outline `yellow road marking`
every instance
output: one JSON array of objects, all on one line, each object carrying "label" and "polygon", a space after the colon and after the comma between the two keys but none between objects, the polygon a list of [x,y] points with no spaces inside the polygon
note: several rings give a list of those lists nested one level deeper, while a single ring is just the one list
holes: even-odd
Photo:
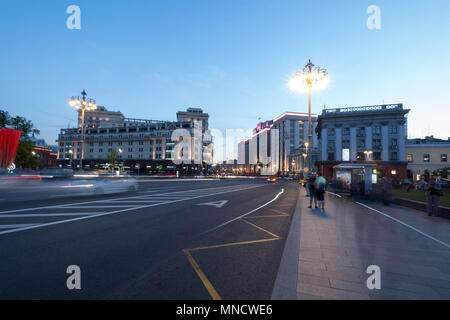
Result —
[{"label": "yellow road marking", "polygon": [[257,216],[250,216],[246,217],[246,219],[250,219],[267,218],[283,218],[287,216],[281,215],[259,215]]},{"label": "yellow road marking", "polygon": [[267,209],[280,214],[282,216],[290,216],[289,214],[279,210],[270,208],[267,208]]},{"label": "yellow road marking", "polygon": [[189,251],[189,249],[184,249],[183,251],[186,256],[199,277],[203,283],[208,292],[214,300],[222,300],[220,296],[215,289],[204,273],[198,265],[195,260],[192,256]]},{"label": "yellow road marking", "polygon": [[253,240],[237,242],[227,243],[215,245],[208,246],[195,248],[188,249],[186,250],[192,251],[196,251],[201,250],[218,248],[225,247],[240,245],[252,244],[256,243],[274,241],[274,240],[278,240],[281,238],[277,236],[276,238],[261,239],[257,240]]},{"label": "yellow road marking", "polygon": [[[222,299],[213,286],[202,270],[193,257],[190,252],[195,251],[218,248],[259,243],[274,241],[281,239],[281,237],[269,231],[246,220],[242,217],[238,219],[274,237],[275,238],[262,239],[228,243],[194,248],[187,249],[183,249],[184,254],[186,255],[189,261],[192,266],[207,290],[211,296],[215,300],[222,300]],[[291,216],[284,212],[274,209],[266,208],[272,211],[279,213],[279,215],[255,216],[249,216],[244,218],[258,218],[275,217],[280,217]],[[279,196],[277,196],[274,200]]]},{"label": "yellow road marking", "polygon": [[246,223],[264,232],[265,232],[270,235],[278,239],[280,238],[279,236],[267,230],[252,223],[242,218],[243,219],[239,219]]}]

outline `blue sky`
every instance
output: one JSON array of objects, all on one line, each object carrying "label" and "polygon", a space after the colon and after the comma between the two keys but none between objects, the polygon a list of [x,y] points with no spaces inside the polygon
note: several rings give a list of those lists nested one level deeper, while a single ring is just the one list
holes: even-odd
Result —
[{"label": "blue sky", "polygon": [[[313,95],[313,112],[321,112],[325,104],[328,108],[399,102],[412,109],[409,116],[409,135],[415,137],[431,134],[443,138],[449,137],[450,89],[448,78],[450,71],[450,0],[421,1],[405,0],[386,1],[376,0],[333,1],[267,0],[119,0],[111,1],[89,0],[2,1],[0,8],[0,108],[33,120],[49,144],[53,144],[60,128],[75,124],[76,115],[66,102],[83,89],[100,104],[112,110],[119,110],[129,117],[165,120],[175,120],[176,111],[189,107],[201,107],[211,115],[210,126],[218,129],[254,127],[259,119],[272,119],[285,111],[306,112],[308,96],[290,92],[285,84],[289,76],[310,58],[318,65],[328,69],[331,79],[330,87]],[[81,30],[67,30],[66,25],[66,8],[73,3],[81,8]],[[368,30],[366,8],[373,4],[381,7],[381,30]]]}]

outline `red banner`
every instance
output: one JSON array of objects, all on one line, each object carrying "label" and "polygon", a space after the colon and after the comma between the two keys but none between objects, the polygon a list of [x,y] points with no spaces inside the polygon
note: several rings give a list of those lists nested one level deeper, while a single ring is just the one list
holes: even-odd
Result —
[{"label": "red banner", "polygon": [[16,156],[19,143],[20,142],[21,132],[20,130],[16,130],[10,129],[4,127],[0,131],[0,168],[8,168],[14,161]]}]

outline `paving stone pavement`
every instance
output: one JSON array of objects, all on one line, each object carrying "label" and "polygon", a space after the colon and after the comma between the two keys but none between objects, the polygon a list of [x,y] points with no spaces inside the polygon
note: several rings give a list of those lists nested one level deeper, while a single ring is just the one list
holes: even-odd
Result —
[{"label": "paving stone pavement", "polygon": [[[300,225],[296,299],[314,300],[323,299],[355,300],[368,299],[450,299],[450,248],[418,232],[354,202],[331,194],[326,195],[325,210],[307,208],[309,201],[303,189],[299,194]],[[426,229],[426,234],[437,239],[447,239],[450,232],[450,223],[442,219],[438,228],[433,228],[437,220],[422,218],[414,220],[413,227],[420,231]],[[381,270],[381,289],[369,290],[366,284],[369,275],[366,271],[369,265],[378,265]],[[408,223],[410,218],[418,213],[398,206],[394,208],[388,207],[377,208],[387,214],[394,213],[396,218]]]}]

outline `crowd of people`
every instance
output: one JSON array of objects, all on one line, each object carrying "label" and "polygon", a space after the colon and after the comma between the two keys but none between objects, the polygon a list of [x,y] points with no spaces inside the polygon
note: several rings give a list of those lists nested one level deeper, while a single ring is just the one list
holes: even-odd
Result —
[{"label": "crowd of people", "polygon": [[[327,188],[327,181],[319,171],[317,174],[311,174],[306,180],[304,187],[306,188],[307,196],[311,199],[308,208],[313,208],[313,203],[316,209],[317,208],[324,210],[325,202],[324,196]],[[439,216],[440,197],[444,196],[442,185],[442,178],[437,178],[431,177],[428,181],[422,180],[417,184],[420,185],[420,189],[415,189],[425,191],[427,196],[427,212],[429,216]],[[392,194],[392,181],[384,177],[379,183],[381,194],[380,194],[382,201],[389,205]]]}]

